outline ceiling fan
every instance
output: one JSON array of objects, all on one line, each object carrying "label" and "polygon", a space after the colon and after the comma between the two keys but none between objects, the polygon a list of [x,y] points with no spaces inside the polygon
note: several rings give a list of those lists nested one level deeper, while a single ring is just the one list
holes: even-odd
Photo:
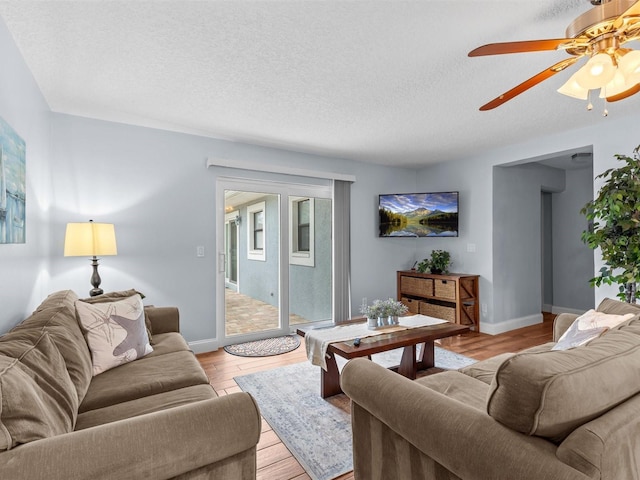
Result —
[{"label": "ceiling fan", "polygon": [[566,38],[496,43],[484,45],[469,52],[469,57],[554,50],[564,50],[572,56],[557,63],[480,107],[481,111],[491,110],[503,104],[536,85],[571,66],[584,56],[590,57],[586,64],[581,67],[557,92],[587,101],[591,90],[601,89],[600,96],[611,102],[624,99],[640,91],[640,51],[621,47],[625,43],[640,39],[640,0],[591,0],[594,7],[575,19],[566,29]]}]

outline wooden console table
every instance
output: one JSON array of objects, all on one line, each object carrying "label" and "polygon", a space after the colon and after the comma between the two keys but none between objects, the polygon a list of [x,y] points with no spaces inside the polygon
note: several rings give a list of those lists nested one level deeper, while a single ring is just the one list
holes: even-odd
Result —
[{"label": "wooden console table", "polygon": [[445,274],[439,274],[421,273],[413,270],[397,272],[397,299],[407,305],[411,313],[417,313],[447,320],[453,323],[469,326],[471,330],[480,331],[479,296],[479,275],[453,273]]}]

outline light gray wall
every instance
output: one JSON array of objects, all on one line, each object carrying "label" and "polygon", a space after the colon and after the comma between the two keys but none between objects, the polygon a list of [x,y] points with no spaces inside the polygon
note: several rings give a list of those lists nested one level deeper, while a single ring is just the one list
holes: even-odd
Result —
[{"label": "light gray wall", "polygon": [[[56,114],[52,118],[55,170],[52,174],[54,187],[51,197],[51,289],[70,288],[82,294],[88,293],[90,269],[85,258],[62,257],[64,229],[67,222],[93,220],[115,223],[118,242],[118,256],[102,258],[100,270],[105,290],[136,288],[146,294],[148,303],[178,306],[182,313],[182,325],[186,338],[191,341],[216,338],[215,311],[216,262],[215,257],[215,187],[218,176],[239,175],[232,169],[204,167],[208,156],[270,163],[275,165],[354,174],[357,182],[352,186],[352,277],[353,307],[356,312],[362,296],[381,298],[395,295],[395,270],[407,267],[415,253],[413,242],[395,242],[377,238],[377,195],[382,191],[413,191],[415,187],[415,171],[364,164],[181,134]],[[205,258],[197,258],[195,254],[197,244],[206,246]]]},{"label": "light gray wall", "polygon": [[582,232],[587,229],[588,223],[585,216],[579,213],[582,207],[593,198],[593,177],[592,168],[586,168],[566,171],[566,187],[564,191],[552,194],[553,212],[552,216],[553,248],[553,312],[570,311],[583,311],[593,308],[593,288],[589,285],[589,281],[594,275],[594,257],[593,252],[581,239]]},{"label": "light gray wall", "polygon": [[515,321],[535,315],[541,316],[541,283],[541,202],[540,197],[542,191],[563,191],[565,186],[565,171],[537,164],[527,164],[522,166],[494,167],[493,182],[493,214],[495,220],[493,224],[493,252],[494,266],[493,270],[494,290],[500,292],[500,297],[495,297],[494,306],[494,318],[503,321]]},{"label": "light gray wall", "polygon": [[50,238],[48,221],[50,202],[49,194],[50,188],[49,173],[51,161],[50,148],[50,111],[39,89],[6,28],[4,22],[0,21],[0,57],[2,61],[2,74],[0,78],[0,115],[26,143],[26,244],[0,244],[0,298],[1,304],[0,333],[19,322],[27,313],[32,311],[48,293],[49,283],[48,243]]},{"label": "light gray wall", "polygon": [[541,220],[542,228],[541,234],[542,250],[541,254],[542,258],[541,272],[542,278],[542,299],[543,311],[551,312],[553,308],[553,264],[554,260],[553,243],[553,214],[552,193],[548,192],[542,192],[541,201],[542,216]]},{"label": "light gray wall", "polygon": [[[586,128],[565,131],[519,144],[511,145],[456,161],[429,166],[419,171],[418,176],[419,189],[423,191],[436,190],[461,190],[461,220],[460,237],[455,241],[439,244],[438,248],[446,248],[452,252],[455,261],[454,270],[481,275],[480,288],[481,302],[486,308],[481,314],[481,329],[488,333],[498,333],[515,327],[518,323],[498,316],[494,312],[494,305],[500,302],[505,293],[494,285],[494,262],[492,246],[495,238],[492,200],[493,182],[493,167],[524,163],[552,158],[589,147],[593,148],[593,171],[595,176],[610,168],[619,167],[614,155],[620,153],[630,154],[640,141],[629,131],[629,126],[639,119],[640,115],[628,116],[618,116],[611,111],[608,117],[593,117],[593,125]],[[604,286],[593,290],[585,301],[591,309],[606,297],[615,297],[618,289],[614,286]],[[593,251],[594,264],[591,278],[602,266],[602,261],[598,253]],[[593,195],[597,192],[603,181],[599,179],[593,181]],[[476,246],[476,253],[467,252],[467,246],[470,242]],[[526,312],[526,316],[535,315],[538,311],[537,307],[535,311]],[[577,107],[576,115],[588,114]],[[522,295],[530,294],[522,291]]]}]

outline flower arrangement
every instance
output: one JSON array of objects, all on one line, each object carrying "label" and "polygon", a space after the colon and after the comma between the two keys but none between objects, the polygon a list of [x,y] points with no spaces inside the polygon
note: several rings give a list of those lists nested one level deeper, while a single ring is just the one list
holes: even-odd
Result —
[{"label": "flower arrangement", "polygon": [[394,300],[392,297],[387,300],[383,300],[375,299],[372,305],[363,305],[360,310],[360,313],[364,314],[368,318],[374,318],[394,316],[400,316],[406,314],[408,311],[408,307],[399,301]]}]

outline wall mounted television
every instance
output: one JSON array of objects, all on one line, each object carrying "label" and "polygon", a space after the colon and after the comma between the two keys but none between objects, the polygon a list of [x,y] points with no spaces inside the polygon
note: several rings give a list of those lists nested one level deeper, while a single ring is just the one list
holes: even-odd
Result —
[{"label": "wall mounted television", "polygon": [[458,222],[459,196],[458,192],[435,192],[433,193],[418,193],[384,194],[379,195],[379,237],[458,237]]}]

